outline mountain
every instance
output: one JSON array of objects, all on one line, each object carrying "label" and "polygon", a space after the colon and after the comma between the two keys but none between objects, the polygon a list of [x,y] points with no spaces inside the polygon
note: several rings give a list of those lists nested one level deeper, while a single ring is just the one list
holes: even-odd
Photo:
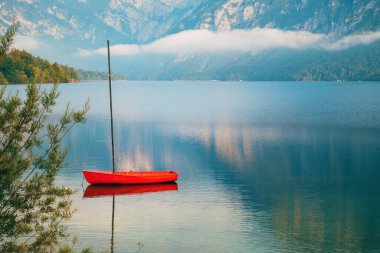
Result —
[{"label": "mountain", "polygon": [[192,12],[193,7],[198,1],[164,0],[159,1],[153,0],[144,1],[132,0],[113,0],[109,1],[87,0],[62,0],[58,1],[42,0],[18,0],[14,1],[0,0],[0,23],[3,27],[11,21],[15,15],[22,24],[21,33],[25,35],[52,38],[56,40],[65,40],[71,43],[83,45],[93,44],[98,45],[103,45],[106,39],[110,39],[116,43],[127,42],[132,43],[150,41],[165,35],[170,27],[174,26],[180,17]]},{"label": "mountain", "polygon": [[177,28],[190,29],[210,29],[216,31],[224,31],[234,29],[247,29],[257,27],[264,27],[277,28],[287,30],[300,30],[318,33],[333,33],[342,35],[378,29],[380,17],[379,15],[380,7],[378,1],[374,0],[364,1],[320,0],[319,1],[297,0],[234,0],[222,1],[203,1],[203,4],[198,5],[190,16],[185,18],[172,32],[176,32]]},{"label": "mountain", "polygon": [[21,33],[25,35],[52,38],[82,45],[88,44],[103,45],[106,39],[110,39],[116,43],[143,43],[150,42],[166,35],[192,29],[207,29],[215,31],[223,31],[237,29],[247,29],[257,27],[268,27],[289,30],[300,30],[326,34],[331,33],[342,35],[367,31],[376,31],[380,25],[380,6],[378,0],[357,0],[353,1],[333,0],[312,1],[308,0],[165,0],[113,0],[109,1],[89,0],[61,0],[57,1],[43,0],[0,0],[0,23],[3,28],[16,16],[22,23]]},{"label": "mountain", "polygon": [[[83,69],[106,70],[106,61],[102,55],[92,55],[85,51],[99,53],[98,48],[103,48],[107,39],[111,40],[112,44],[127,44],[132,46],[120,50],[120,54],[113,58],[115,71],[130,78],[145,79],[217,79],[228,80],[232,79],[265,80],[300,80],[304,79],[321,80],[345,79],[350,80],[372,80],[377,78],[378,66],[376,62],[379,43],[372,44],[380,39],[380,5],[379,0],[235,0],[113,0],[108,1],[90,0],[0,0],[0,30],[4,31],[15,15],[21,23],[19,47],[35,45],[30,51],[39,56]],[[234,31],[251,31],[257,28],[265,29],[249,36],[260,45],[258,49],[210,52],[197,53],[177,51],[166,53],[180,43],[193,40],[192,34],[182,37],[184,31],[202,31],[207,30],[219,33],[227,33],[234,37]],[[357,61],[347,60],[354,55],[364,59],[368,54],[371,61],[365,60],[361,61],[359,68],[367,71],[356,73]],[[223,37],[209,43],[207,49],[212,49],[214,43],[232,44],[236,42]],[[284,74],[279,62],[283,62],[291,72]],[[297,42],[308,43],[309,39],[313,41],[312,46],[300,46]],[[282,42],[276,44],[278,33],[282,33]],[[263,47],[269,43],[276,45],[263,51]],[[197,37],[205,38],[205,33],[197,33]],[[165,40],[169,35],[173,35],[171,42]],[[196,46],[188,42],[186,49]],[[278,66],[278,72],[274,71],[270,66]],[[332,69],[340,73],[331,73]],[[368,35],[369,31],[375,34]],[[198,47],[203,41],[198,42]],[[308,71],[305,66],[310,66]]]}]

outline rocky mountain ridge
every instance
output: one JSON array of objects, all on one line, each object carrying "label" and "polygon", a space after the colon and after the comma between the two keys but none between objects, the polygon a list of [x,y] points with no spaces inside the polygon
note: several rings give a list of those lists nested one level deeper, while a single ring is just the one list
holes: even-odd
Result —
[{"label": "rocky mountain ridge", "polygon": [[111,38],[115,43],[132,43],[139,44],[151,42],[159,38],[185,30],[198,29],[207,29],[215,31],[227,31],[237,29],[250,29],[256,27],[264,27],[277,28],[285,30],[300,30],[328,34],[342,35],[380,30],[380,3],[376,0],[357,0],[353,1],[331,0],[312,1],[308,0],[194,0],[114,0],[108,1],[86,0],[61,0],[57,1],[41,0],[18,0],[12,1],[0,0],[0,26],[3,31],[15,15],[22,24],[21,33],[25,35],[61,40],[80,45],[86,44],[96,46],[102,45],[107,38]]}]

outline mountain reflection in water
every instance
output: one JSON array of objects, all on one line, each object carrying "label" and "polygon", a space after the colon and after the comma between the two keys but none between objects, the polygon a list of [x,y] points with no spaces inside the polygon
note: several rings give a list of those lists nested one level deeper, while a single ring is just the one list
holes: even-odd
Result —
[{"label": "mountain reflection in water", "polygon": [[[358,249],[362,250],[380,247],[378,233],[380,226],[380,203],[376,197],[380,192],[376,186],[380,173],[376,168],[380,167],[380,159],[374,159],[379,153],[377,147],[380,134],[376,131],[370,135],[365,131],[358,129],[322,128],[280,126],[237,126],[225,124],[197,125],[184,125],[116,122],[116,163],[119,170],[135,168],[146,170],[161,169],[171,169],[179,171],[181,178],[179,184],[184,186],[184,190],[192,192],[191,186],[195,180],[209,186],[220,185],[225,193],[233,193],[231,197],[236,195],[240,206],[257,222],[262,224],[269,234],[273,234],[280,248],[307,250]],[[110,155],[109,142],[103,141],[101,134],[97,145],[87,145],[83,152],[75,151],[84,147],[73,146],[70,161],[86,161],[80,167],[87,169],[102,167],[110,169]],[[84,127],[71,135],[77,144],[97,136],[96,132],[106,132],[107,125],[106,121],[90,120],[91,131]],[[254,214],[262,211],[266,213],[264,221]],[[74,170],[71,175],[79,174],[81,170]]]}]

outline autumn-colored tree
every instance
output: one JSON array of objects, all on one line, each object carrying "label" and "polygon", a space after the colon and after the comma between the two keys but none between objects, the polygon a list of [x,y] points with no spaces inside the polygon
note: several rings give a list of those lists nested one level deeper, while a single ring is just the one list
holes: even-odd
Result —
[{"label": "autumn-colored tree", "polygon": [[36,82],[37,83],[63,83],[73,80],[79,80],[80,76],[78,71],[70,67],[61,65],[57,63],[51,64],[46,60],[33,56],[29,53],[23,50],[14,49],[10,50],[10,46],[14,39],[13,38],[16,31],[19,26],[19,23],[15,21],[8,29],[4,35],[0,35],[1,48],[0,55],[0,84],[24,84]]}]

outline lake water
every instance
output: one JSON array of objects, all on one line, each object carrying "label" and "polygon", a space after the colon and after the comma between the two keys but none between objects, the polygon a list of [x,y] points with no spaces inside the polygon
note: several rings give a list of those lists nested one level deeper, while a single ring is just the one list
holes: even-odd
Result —
[{"label": "lake water", "polygon": [[[114,204],[114,233],[112,245],[114,252],[234,252],[380,252],[380,83],[280,82],[114,82],[113,87],[116,166],[118,170],[177,170],[180,176],[177,185],[171,185],[169,190],[147,193],[116,195]],[[73,147],[67,158],[67,166],[58,177],[57,183],[78,189],[73,198],[73,204],[77,211],[67,224],[71,233],[79,236],[78,247],[93,247],[96,251],[111,250],[113,196],[83,198],[88,183],[83,182],[82,170],[111,169],[111,153],[108,87],[106,82],[61,85],[58,112],[62,110],[67,100],[78,109],[89,97],[91,105],[87,123],[76,127],[64,141]],[[104,189],[103,194],[116,189]],[[140,188],[134,193],[146,191]]]}]

